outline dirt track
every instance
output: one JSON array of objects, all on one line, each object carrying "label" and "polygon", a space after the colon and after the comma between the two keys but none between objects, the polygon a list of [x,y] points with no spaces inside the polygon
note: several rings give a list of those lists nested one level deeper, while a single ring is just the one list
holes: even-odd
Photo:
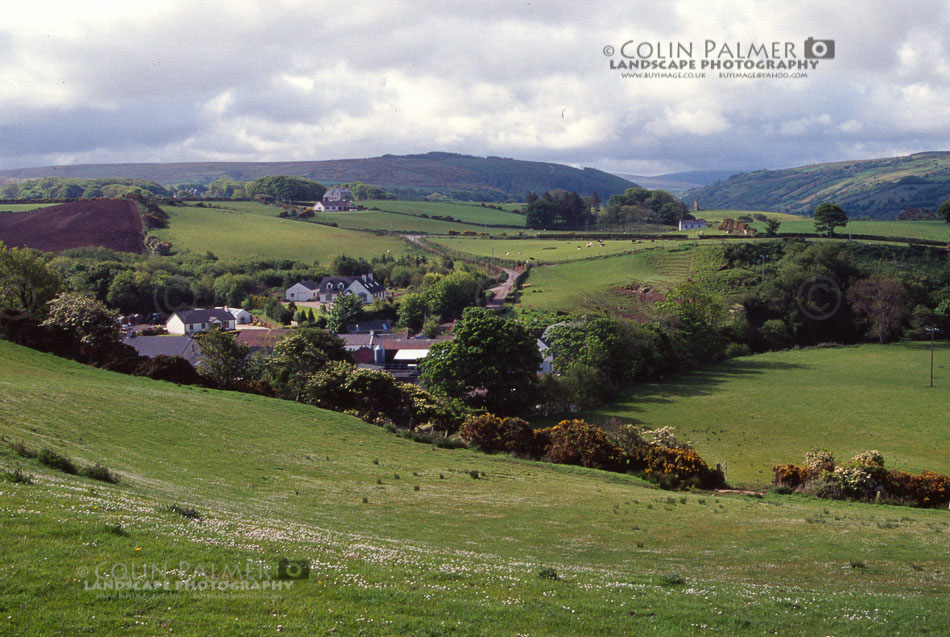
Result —
[{"label": "dirt track", "polygon": [[131,201],[123,199],[101,199],[62,204],[25,212],[8,212],[0,214],[0,241],[11,247],[28,247],[44,251],[55,252],[77,247],[100,246],[123,252],[144,253],[143,226],[137,205]]}]

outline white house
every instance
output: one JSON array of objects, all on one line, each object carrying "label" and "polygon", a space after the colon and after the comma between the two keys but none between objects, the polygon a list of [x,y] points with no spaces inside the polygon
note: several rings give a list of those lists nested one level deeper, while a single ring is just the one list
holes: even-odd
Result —
[{"label": "white house", "polygon": [[214,309],[221,309],[230,313],[234,317],[236,325],[241,325],[250,324],[253,319],[252,315],[244,309],[224,306],[216,308]]},{"label": "white house", "polygon": [[168,320],[166,324],[166,329],[169,334],[180,335],[190,335],[207,331],[212,328],[217,328],[225,330],[234,330],[236,322],[234,316],[226,310],[219,308],[211,309],[198,309],[175,312]]},{"label": "white house", "polygon": [[286,290],[285,295],[285,300],[290,301],[315,301],[319,300],[318,295],[320,287],[320,283],[310,280],[306,280],[295,284]]},{"label": "white house", "polygon": [[543,375],[553,373],[553,355],[550,351],[550,347],[543,339],[536,339],[536,343],[538,350],[542,357],[542,362],[538,369],[538,374]]},{"label": "white house", "polygon": [[686,220],[679,220],[678,230],[685,230],[704,229],[707,227],[706,220],[702,219]]},{"label": "white house", "polygon": [[333,302],[338,296],[352,294],[357,296],[365,303],[371,303],[374,299],[386,299],[386,287],[370,273],[359,276],[331,276],[325,277],[318,283],[311,281],[302,281],[292,286],[286,290],[285,297],[286,301],[312,301]]},{"label": "white house", "polygon": [[350,189],[345,187],[335,187],[327,191],[321,200],[315,203],[313,207],[313,211],[347,211],[356,210],[357,206],[354,202],[354,197]]}]

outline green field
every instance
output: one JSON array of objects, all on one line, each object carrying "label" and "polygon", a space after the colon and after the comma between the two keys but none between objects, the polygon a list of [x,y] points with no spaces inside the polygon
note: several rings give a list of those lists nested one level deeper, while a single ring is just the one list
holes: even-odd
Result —
[{"label": "green field", "polygon": [[[6,469],[19,462],[34,484],[0,483],[0,546],[7,556],[0,574],[0,625],[5,633],[201,633],[320,632],[404,634],[692,633],[705,629],[728,633],[939,634],[950,621],[950,548],[944,538],[950,527],[946,512],[812,500],[803,497],[668,493],[651,488],[633,477],[416,444],[340,414],[274,399],[185,387],[97,370],[0,341],[0,462]],[[240,576],[221,572],[236,565],[270,576],[279,557],[308,560],[312,573],[285,591],[96,591],[97,573],[141,583],[164,577],[176,584],[211,576],[235,583]],[[85,464],[100,461],[119,473],[121,484],[109,485],[47,469],[33,460],[13,458],[9,441],[54,448]],[[189,519],[166,509],[169,504],[195,508],[201,519]],[[558,580],[538,576],[541,566],[555,570]]]},{"label": "green field", "polygon": [[697,218],[705,219],[709,222],[721,223],[725,218],[737,219],[741,216],[752,216],[758,214],[773,218],[783,222],[790,221],[798,221],[804,218],[800,216],[786,213],[763,211],[733,210],[701,210],[690,212]]},{"label": "green field", "polygon": [[787,351],[738,358],[664,383],[641,384],[628,391],[621,401],[588,415],[595,419],[614,417],[651,427],[672,426],[709,461],[728,463],[730,480],[761,483],[771,480],[771,466],[787,462],[801,463],[805,452],[815,446],[825,446],[843,460],[869,448],[882,451],[890,467],[913,471],[929,469],[950,473],[950,428],[946,425],[950,403],[950,344],[938,344],[936,355],[936,388],[929,388],[929,343],[900,343],[885,345]]},{"label": "green field", "polygon": [[340,228],[394,231],[398,233],[418,233],[447,235],[450,231],[463,232],[467,230],[482,231],[480,227],[464,224],[389,212],[373,211],[364,211],[334,212],[317,212],[315,218],[320,221],[336,222]]},{"label": "green field", "polygon": [[665,284],[681,278],[670,272],[665,274],[657,266],[658,251],[643,251],[629,255],[620,255],[599,259],[552,265],[533,268],[520,294],[520,305],[525,308],[552,311],[573,311],[584,305],[613,293],[613,288],[635,284]]},{"label": "green field", "polygon": [[333,255],[345,254],[349,256],[371,258],[385,253],[400,254],[409,250],[409,246],[398,238],[371,234],[300,221],[279,218],[262,210],[269,208],[253,202],[235,202],[239,204],[248,204],[245,211],[240,211],[227,201],[228,208],[203,208],[190,205],[167,208],[169,228],[151,231],[164,241],[170,241],[177,251],[188,250],[197,253],[212,252],[220,258],[256,258],[291,259],[306,263],[325,262]]},{"label": "green field", "polygon": [[651,240],[609,239],[603,241],[603,245],[591,240],[537,239],[495,239],[471,237],[441,237],[429,240],[429,243],[480,257],[494,257],[500,259],[523,261],[535,261],[545,263],[560,263],[646,250],[658,246],[657,242]]},{"label": "green field", "polygon": [[[379,200],[368,200],[358,202],[368,208],[376,207],[381,210],[416,215],[426,214],[430,215],[450,216],[459,221],[470,223],[518,226],[525,226],[525,216],[504,210],[497,210],[476,204],[457,202],[430,202]],[[501,205],[505,208],[520,208],[524,205],[515,206]]]},{"label": "green field", "polygon": [[[853,234],[870,235],[885,237],[934,240],[950,242],[950,224],[943,221],[852,221],[849,228]],[[814,219],[801,219],[796,221],[783,221],[778,231],[779,235],[786,233],[815,233]],[[847,239],[849,227],[836,228],[836,235]],[[757,223],[752,226],[761,231],[765,229],[763,223]]]},{"label": "green field", "polygon": [[7,212],[21,212],[39,209],[58,204],[44,203],[38,203],[34,204],[0,204],[0,213]]}]

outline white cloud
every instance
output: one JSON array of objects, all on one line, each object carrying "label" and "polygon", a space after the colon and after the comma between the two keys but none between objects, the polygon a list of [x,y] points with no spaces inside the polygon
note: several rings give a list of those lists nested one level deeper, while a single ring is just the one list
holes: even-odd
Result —
[{"label": "white cloud", "polygon": [[[950,6],[941,0],[921,0],[896,12],[886,1],[827,5],[750,0],[599,3],[550,2],[516,5],[498,0],[479,2],[257,2],[249,0],[205,3],[173,2],[3,3],[0,30],[0,167],[61,162],[237,159],[264,160],[351,157],[435,150],[512,156],[643,172],[695,168],[760,168],[947,147],[950,140]],[[823,61],[803,79],[771,80],[689,79],[625,79],[610,69],[602,48],[629,40],[748,43],[791,40],[799,44],[807,37],[836,39],[836,59]]]}]

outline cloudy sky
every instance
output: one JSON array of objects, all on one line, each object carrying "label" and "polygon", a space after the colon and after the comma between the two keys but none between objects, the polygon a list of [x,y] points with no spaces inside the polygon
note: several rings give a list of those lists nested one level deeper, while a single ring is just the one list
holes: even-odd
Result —
[{"label": "cloudy sky", "polygon": [[[558,162],[644,175],[679,170],[776,168],[825,161],[886,156],[950,148],[950,5],[946,0],[821,2],[760,0],[579,2],[474,0],[340,2],[316,0],[203,2],[198,0],[28,2],[0,0],[0,168],[54,164],[161,161],[334,159],[437,150]],[[835,40],[835,59],[822,61],[803,78],[755,79],[722,78],[713,70],[703,78],[623,78],[604,49],[634,43],[694,42],[699,65],[706,41],[744,45],[794,41],[800,59],[807,37]]]}]

